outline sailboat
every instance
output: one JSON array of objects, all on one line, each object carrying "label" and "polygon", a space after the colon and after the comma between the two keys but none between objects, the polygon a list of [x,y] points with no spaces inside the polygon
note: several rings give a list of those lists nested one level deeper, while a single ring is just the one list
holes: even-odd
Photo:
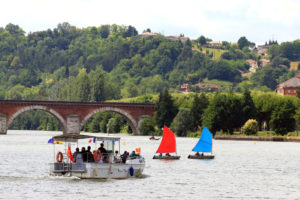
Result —
[{"label": "sailboat", "polygon": [[[210,131],[205,127],[204,126],[202,133],[202,134],[198,142],[192,150],[192,151],[197,152],[195,155],[189,155],[188,158],[191,159],[213,159],[214,157],[214,155],[212,153],[212,135]],[[211,153],[205,155],[204,153]],[[199,153],[200,152],[202,153]]]},{"label": "sailboat", "polygon": [[[157,150],[156,153],[158,153],[161,155],[155,155],[154,154],[153,159],[160,159],[171,160],[175,160],[180,159],[180,156],[175,155],[171,155],[168,153],[176,153],[176,141],[175,134],[166,126],[164,126],[164,129],[162,139],[160,145]],[[165,155],[162,154],[165,153]]]}]

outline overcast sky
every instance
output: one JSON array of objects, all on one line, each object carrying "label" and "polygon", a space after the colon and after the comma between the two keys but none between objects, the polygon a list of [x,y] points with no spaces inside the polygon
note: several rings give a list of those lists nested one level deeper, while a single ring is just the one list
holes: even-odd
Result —
[{"label": "overcast sky", "polygon": [[40,31],[55,28],[58,23],[67,22],[80,28],[91,26],[99,26],[105,24],[133,25],[140,33],[147,28],[151,28],[152,32],[157,32],[166,35],[177,35],[182,34],[196,40],[201,34],[216,41],[224,41],[235,42],[242,36],[246,36],[248,40],[261,44],[271,39],[277,40],[280,42],[300,39],[300,0],[184,0],[119,0],[15,0],[0,0],[1,5],[0,18],[0,27],[5,27],[9,22],[20,26],[24,31],[29,32]]}]

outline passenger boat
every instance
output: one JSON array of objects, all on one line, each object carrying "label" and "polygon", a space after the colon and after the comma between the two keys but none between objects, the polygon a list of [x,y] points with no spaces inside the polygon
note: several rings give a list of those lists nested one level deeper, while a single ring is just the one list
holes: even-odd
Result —
[{"label": "passenger boat", "polygon": [[[61,135],[54,137],[48,141],[61,141],[65,143],[65,148],[61,151],[55,152],[55,144],[54,147],[54,156],[56,152],[56,156],[53,163],[50,163],[50,169],[49,174],[53,176],[69,176],[76,177],[84,179],[99,179],[114,178],[118,179],[127,178],[133,176],[137,177],[141,176],[145,166],[145,161],[143,157],[136,153],[133,157],[129,156],[125,159],[114,155],[116,143],[118,143],[119,151],[120,153],[120,138],[116,137],[112,137],[106,136],[99,137],[84,135]],[[93,152],[90,157],[92,159],[86,159],[82,153],[72,154],[71,149],[72,144],[78,147],[85,141],[85,147],[88,139],[90,143],[92,141],[94,142],[89,145],[94,146],[95,150]],[[102,153],[97,149],[99,145],[97,146],[101,141],[106,149],[106,153]]]},{"label": "passenger boat", "polygon": [[[198,142],[192,150],[192,151],[197,152],[197,153],[193,155],[189,155],[188,158],[191,159],[212,159],[215,157],[212,153],[212,135],[210,131],[205,127],[204,126],[202,133],[202,134]],[[209,154],[203,154],[205,153],[211,153]],[[200,152],[202,153],[199,153]]]},{"label": "passenger boat", "polygon": [[[154,155],[153,158],[154,159],[174,160],[176,160],[180,159],[180,156],[177,156],[176,147],[176,141],[175,134],[166,126],[164,126],[163,137],[162,135],[162,140],[159,147],[156,152],[157,153],[159,153],[159,155]],[[168,153],[176,153],[176,155],[171,155]],[[165,153],[164,155],[162,154]]]}]

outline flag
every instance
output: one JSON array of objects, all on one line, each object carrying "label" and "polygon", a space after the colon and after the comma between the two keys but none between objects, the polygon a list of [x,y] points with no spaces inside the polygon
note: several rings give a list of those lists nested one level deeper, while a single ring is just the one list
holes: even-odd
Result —
[{"label": "flag", "polygon": [[73,163],[74,161],[74,160],[71,150],[70,146],[68,146],[67,155],[70,159]]},{"label": "flag", "polygon": [[48,140],[48,143],[52,143],[53,144],[54,143],[54,139],[52,138]]},{"label": "flag", "polygon": [[141,148],[139,147],[137,148],[136,149],[136,153],[139,154],[141,153]]}]

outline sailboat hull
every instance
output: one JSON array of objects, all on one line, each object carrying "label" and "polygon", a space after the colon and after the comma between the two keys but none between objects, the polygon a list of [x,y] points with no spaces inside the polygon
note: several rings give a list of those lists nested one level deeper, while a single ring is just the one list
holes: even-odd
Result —
[{"label": "sailboat hull", "polygon": [[154,155],[153,158],[154,159],[170,160],[179,160],[180,158],[180,156],[158,156]]},{"label": "sailboat hull", "polygon": [[214,159],[215,156],[213,155],[190,155],[189,154],[188,159]]}]

